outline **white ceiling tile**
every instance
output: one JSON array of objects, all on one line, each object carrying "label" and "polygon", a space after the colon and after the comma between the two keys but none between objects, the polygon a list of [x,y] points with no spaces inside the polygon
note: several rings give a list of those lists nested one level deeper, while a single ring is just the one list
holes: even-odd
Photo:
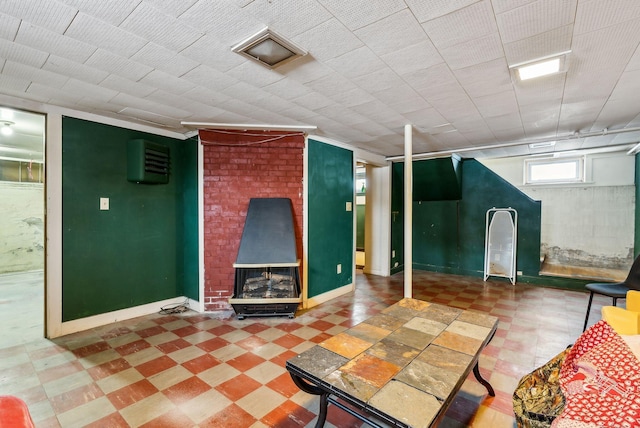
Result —
[{"label": "white ceiling tile", "polygon": [[387,65],[399,75],[404,75],[442,63],[444,61],[440,54],[429,40],[400,49],[382,56],[381,59],[387,63]]},{"label": "white ceiling tile", "polygon": [[252,102],[255,106],[278,113],[281,113],[295,106],[293,102],[286,100],[280,98],[275,96],[264,97],[258,98]]},{"label": "white ceiling tile", "polygon": [[156,88],[142,84],[142,83],[137,82],[112,74],[100,82],[100,86],[102,86],[116,91],[125,93],[136,97],[143,98],[156,90]]},{"label": "white ceiling tile", "polygon": [[231,46],[225,46],[209,35],[205,35],[194,43],[180,52],[180,54],[192,60],[209,66],[220,71],[225,72],[242,63],[247,61],[247,59],[231,50]]},{"label": "white ceiling tile", "polygon": [[[495,129],[490,122],[488,125],[492,131],[494,135],[499,141],[504,142],[517,141],[525,138],[524,129],[522,125],[517,126],[519,127],[504,129]],[[494,118],[489,118],[487,121],[488,123],[490,119],[496,119]]]},{"label": "white ceiling tile", "polygon": [[368,46],[372,51],[381,56],[427,40],[427,36],[413,14],[407,8],[403,10],[355,31],[354,34]]},{"label": "white ceiling tile", "polygon": [[48,54],[42,51],[2,39],[0,39],[0,58],[3,58],[34,67],[40,68],[47,60]]},{"label": "white ceiling tile", "polygon": [[527,4],[521,7],[513,9],[497,15],[497,20],[503,42],[507,43],[527,38],[572,23],[575,17],[577,0],[539,0]]},{"label": "white ceiling tile", "polygon": [[18,31],[20,24],[20,19],[15,17],[0,13],[0,38],[7,39],[5,40],[13,41]]},{"label": "white ceiling tile", "polygon": [[606,2],[590,0],[584,0],[579,2],[575,20],[575,34],[577,35],[596,30],[616,25],[629,20],[640,18],[640,3],[636,0],[609,0]]},{"label": "white ceiling tile", "polygon": [[414,96],[398,99],[389,104],[395,111],[403,115],[413,112],[418,111],[423,111],[431,107],[427,101],[415,92],[414,91]]},{"label": "white ceiling tile", "polygon": [[101,70],[60,57],[51,55],[42,67],[44,69],[61,75],[72,76],[78,80],[81,80],[90,83],[98,84],[107,77],[109,73],[103,70]]},{"label": "white ceiling tile", "polygon": [[116,96],[118,92],[108,88],[84,82],[72,78],[67,80],[61,89],[68,92],[81,94],[82,96],[102,102],[107,102]]},{"label": "white ceiling tile", "polygon": [[[218,1],[200,0],[182,14],[179,19],[182,23],[207,34],[210,38],[215,39],[219,43],[230,48],[261,30],[266,26],[264,22],[253,17],[250,13],[234,4],[227,1]],[[290,37],[290,35],[282,34],[282,36]]]},{"label": "white ceiling tile", "polygon": [[107,71],[112,74],[120,76],[133,81],[138,81],[153,70],[153,68],[126,58],[113,54],[102,49],[98,49],[84,64],[95,69]]},{"label": "white ceiling tile", "polygon": [[379,69],[386,66],[367,46],[363,46],[340,56],[326,61],[325,64],[337,71],[342,75],[349,78],[353,78],[367,74],[373,69]]},{"label": "white ceiling tile", "polygon": [[112,0],[106,1],[84,0],[59,0],[65,4],[113,25],[117,26],[123,22],[126,17],[130,14],[141,1],[142,0]]},{"label": "white ceiling tile", "polygon": [[309,87],[305,86],[294,80],[287,77],[264,87],[262,89],[266,91],[284,99],[291,100],[311,92],[311,89]]},{"label": "white ceiling tile", "polygon": [[223,89],[240,82],[237,79],[219,71],[211,68],[205,65],[201,65],[185,74],[181,78],[201,87],[210,90],[215,90],[219,92]]},{"label": "white ceiling tile", "polygon": [[230,99],[227,95],[225,95],[218,91],[211,90],[207,88],[203,87],[197,87],[183,94],[183,96],[187,98],[192,99],[201,103],[212,106],[224,106],[226,102]]},{"label": "white ceiling tile", "polygon": [[79,13],[65,32],[65,35],[84,42],[104,49],[125,57],[130,57],[147,43],[144,39],[122,29],[110,25],[105,22],[92,17],[83,13]]},{"label": "white ceiling tile", "polygon": [[0,86],[5,90],[9,90],[15,92],[25,92],[31,83],[29,80],[23,77],[18,77],[10,75],[2,74],[0,77]]},{"label": "white ceiling tile", "polygon": [[520,106],[535,104],[539,105],[546,102],[553,106],[560,103],[564,95],[565,81],[565,74],[560,74],[545,77],[541,79],[533,79],[529,81],[521,81],[514,85],[514,89]]},{"label": "white ceiling tile", "polygon": [[318,115],[312,111],[301,107],[295,104],[295,106],[281,112],[282,115],[289,117],[298,121],[302,123],[306,123],[308,119],[312,117]]},{"label": "white ceiling tile", "polygon": [[3,0],[1,5],[2,13],[16,17],[25,21],[61,34],[62,34],[74,18],[77,12],[75,8],[67,6],[54,0],[34,0],[30,1],[18,0]]},{"label": "white ceiling tile", "polygon": [[477,97],[504,92],[504,91],[513,89],[513,84],[506,64],[504,58],[500,58],[495,60],[453,71],[456,77],[466,92],[472,97]]},{"label": "white ceiling tile", "polygon": [[504,44],[504,50],[508,63],[511,65],[529,61],[571,50],[571,45],[573,37],[573,25],[565,25],[537,35],[509,43]]},{"label": "white ceiling tile", "polygon": [[333,16],[321,5],[315,1],[283,0],[277,1],[253,1],[246,5],[243,9],[270,28],[289,37],[297,35],[314,27],[331,18]]},{"label": "white ceiling tile", "polygon": [[409,101],[415,104],[416,108],[411,110],[414,110],[420,108],[421,104],[425,102],[423,98],[410,86],[406,84],[401,85],[373,93],[373,96],[382,102],[391,107],[397,104],[405,101]]},{"label": "white ceiling tile", "polygon": [[333,73],[318,79],[307,83],[308,86],[315,91],[324,95],[328,96],[357,88],[357,86],[348,79],[336,73]]},{"label": "white ceiling tile", "polygon": [[493,7],[496,14],[508,11],[509,10],[521,7],[527,4],[534,2],[539,0],[492,0]]},{"label": "white ceiling tile", "polygon": [[454,90],[461,91],[462,89],[456,78],[447,65],[443,63],[426,69],[422,69],[404,76],[405,81],[428,101],[435,98],[446,97],[449,90]]},{"label": "white ceiling tile", "polygon": [[27,65],[7,60],[2,70],[3,74],[19,78],[26,79],[30,81],[49,85],[55,88],[61,88],[69,78],[65,76]]},{"label": "white ceiling tile", "polygon": [[204,32],[195,30],[194,28],[180,21],[174,19],[144,2],[142,2],[136,8],[123,22],[119,27],[147,40],[177,52],[189,46],[205,34]]},{"label": "white ceiling tile", "polygon": [[485,117],[485,122],[494,134],[500,131],[506,131],[511,130],[518,129],[523,132],[522,122],[520,116],[519,111],[513,111],[502,115],[497,116]]},{"label": "white ceiling tile", "polygon": [[351,107],[357,105],[366,103],[371,101],[375,99],[374,96],[360,88],[357,87],[352,89],[341,92],[334,93],[329,96],[333,101],[342,105],[346,107]]},{"label": "white ceiling tile", "polygon": [[452,70],[455,70],[486,62],[504,57],[503,47],[498,33],[494,33],[487,36],[477,38],[473,40],[459,44],[453,47],[445,48],[440,51],[442,56]]},{"label": "white ceiling tile", "polygon": [[161,88],[178,95],[182,94],[192,89],[195,85],[187,80],[181,79],[158,70],[153,70],[142,78],[140,82],[144,84]]},{"label": "white ceiling tile", "polygon": [[491,4],[489,0],[484,0],[439,18],[421,24],[437,49],[442,49],[497,32],[497,28],[494,15],[491,8]]},{"label": "white ceiling tile", "polygon": [[35,96],[42,98],[46,98],[49,103],[56,105],[72,105],[78,102],[82,98],[82,94],[76,93],[72,93],[38,83],[32,83],[28,88],[27,92],[28,92]]},{"label": "white ceiling tile", "polygon": [[425,109],[403,114],[410,122],[413,125],[417,128],[420,128],[430,132],[433,128],[444,124],[448,121],[435,109],[430,107]]},{"label": "white ceiling tile", "polygon": [[25,23],[20,28],[16,37],[15,41],[23,45],[28,46],[67,58],[73,61],[80,62],[86,61],[96,49],[96,47],[57,33],[51,31],[44,28]]},{"label": "white ceiling tile", "polygon": [[293,41],[308,52],[315,60],[324,61],[337,57],[355,49],[356,49],[364,44],[342,24],[337,19],[331,19],[311,29],[294,37]]},{"label": "white ceiling tile", "polygon": [[334,104],[332,100],[324,95],[315,92],[311,92],[300,97],[293,99],[292,101],[301,106],[314,112],[318,109]]},{"label": "white ceiling tile", "polygon": [[477,109],[469,97],[465,94],[457,94],[459,95],[443,98],[441,98],[430,101],[432,105],[448,122],[452,122],[464,119],[473,116],[477,116],[479,113]]},{"label": "white ceiling tile", "polygon": [[172,106],[162,105],[146,99],[136,97],[123,93],[119,93],[110,101],[114,103],[126,106],[129,108],[137,109],[143,111],[152,112],[158,115],[173,118],[181,118],[189,116],[190,112],[179,109]]},{"label": "white ceiling tile", "polygon": [[357,29],[382,19],[407,7],[403,0],[380,0],[376,1],[364,0],[352,0],[348,1],[340,0],[319,0],[332,14],[351,30]]},{"label": "white ceiling tile", "polygon": [[171,128],[181,128],[180,120],[170,116],[161,115],[147,110],[140,109],[133,107],[126,107],[117,113],[122,116],[139,119],[143,122],[154,124],[158,124],[165,125]]},{"label": "white ceiling tile", "polygon": [[250,103],[255,102],[256,99],[265,98],[270,97],[270,94],[248,83],[241,81],[227,88],[222,89],[223,93],[231,97],[233,97],[246,104],[247,108],[250,110],[251,106]]},{"label": "white ceiling tile", "polygon": [[148,43],[130,58],[141,63],[179,77],[198,66],[199,62],[186,57],[157,44],[153,43]]},{"label": "white ceiling tile", "polygon": [[383,68],[376,70],[371,73],[352,79],[354,83],[363,89],[370,92],[387,89],[402,84],[403,80],[393,71],[389,68]]},{"label": "white ceiling tile", "polygon": [[327,66],[316,61],[312,56],[308,55],[306,56],[286,64],[278,68],[278,72],[283,74],[292,79],[302,84],[305,84],[323,77],[334,72],[334,70]]},{"label": "white ceiling tile", "polygon": [[518,110],[518,105],[515,93],[511,90],[509,90],[504,92],[473,98],[473,101],[482,116],[486,118],[496,116],[500,116],[519,111]]},{"label": "white ceiling tile", "polygon": [[241,81],[244,81],[258,87],[264,87],[283,79],[285,76],[273,70],[269,69],[251,61],[246,61],[224,73],[230,76]]},{"label": "white ceiling tile", "polygon": [[[187,10],[198,1],[196,0],[143,0],[152,5],[157,9],[162,11],[168,15],[175,17],[179,16]],[[87,1],[93,1],[91,0],[84,0]]]},{"label": "white ceiling tile", "polygon": [[430,20],[443,16],[468,6],[478,1],[479,0],[432,0],[428,1],[420,0],[406,0],[411,10],[420,22],[424,22]]}]

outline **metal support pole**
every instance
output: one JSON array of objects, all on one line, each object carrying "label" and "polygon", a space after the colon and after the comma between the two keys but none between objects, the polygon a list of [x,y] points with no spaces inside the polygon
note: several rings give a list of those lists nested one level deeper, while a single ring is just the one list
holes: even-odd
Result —
[{"label": "metal support pole", "polygon": [[406,124],[404,129],[405,135],[405,143],[404,147],[405,151],[404,162],[404,250],[404,298],[412,298],[412,199],[413,188],[412,169],[412,125]]}]

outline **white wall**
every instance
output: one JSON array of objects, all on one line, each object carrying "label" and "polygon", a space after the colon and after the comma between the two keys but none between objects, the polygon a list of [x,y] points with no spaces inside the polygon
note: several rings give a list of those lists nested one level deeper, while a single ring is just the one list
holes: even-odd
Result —
[{"label": "white wall", "polygon": [[624,152],[588,154],[585,163],[585,183],[556,185],[524,185],[524,157],[480,160],[481,162],[532,198],[542,201],[541,252],[552,263],[567,265],[596,267],[627,270],[633,262],[634,240],[635,192],[634,178],[635,168],[635,159]]},{"label": "white wall", "polygon": [[0,273],[18,272],[43,269],[44,265],[44,188],[43,184],[0,182],[0,218],[2,218],[2,225],[0,229]]}]

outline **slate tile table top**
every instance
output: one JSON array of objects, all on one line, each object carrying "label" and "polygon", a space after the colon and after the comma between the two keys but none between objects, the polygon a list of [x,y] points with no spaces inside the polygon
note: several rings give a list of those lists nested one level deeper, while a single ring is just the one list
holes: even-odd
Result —
[{"label": "slate tile table top", "polygon": [[321,396],[319,417],[316,427],[324,426],[328,402],[336,405],[374,426],[377,420],[393,426],[410,427],[429,427],[437,424],[472,369],[478,381],[486,387],[490,395],[494,395],[491,385],[480,376],[477,362],[480,354],[495,332],[498,322],[497,317],[409,298],[405,298],[373,317],[323,342],[287,361],[286,366],[296,384],[304,391]]}]

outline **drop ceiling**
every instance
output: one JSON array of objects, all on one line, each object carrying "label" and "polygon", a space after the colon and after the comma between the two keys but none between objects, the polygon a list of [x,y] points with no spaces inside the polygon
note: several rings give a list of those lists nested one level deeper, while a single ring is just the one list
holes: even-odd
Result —
[{"label": "drop ceiling", "polygon": [[[631,145],[640,141],[640,2],[636,0],[348,0],[5,0],[0,11],[0,94],[153,126],[183,134],[194,131],[183,122],[239,123],[317,126],[314,134],[390,157],[403,154],[404,124],[413,124],[413,153],[457,152],[466,157],[525,155],[547,150],[560,151]],[[232,51],[232,47],[266,26],[305,50],[307,55],[272,70]],[[569,51],[565,72],[520,83],[508,66]],[[528,143],[557,140],[552,148],[531,149]]]}]

